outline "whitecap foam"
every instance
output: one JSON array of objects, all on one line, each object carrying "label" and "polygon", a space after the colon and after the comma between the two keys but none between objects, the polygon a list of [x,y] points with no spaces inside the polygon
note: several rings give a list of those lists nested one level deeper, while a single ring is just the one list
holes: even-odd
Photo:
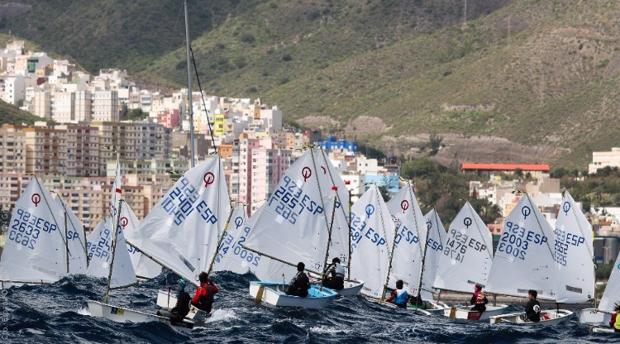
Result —
[{"label": "whitecap foam", "polygon": [[336,327],[321,325],[317,326],[314,326],[309,329],[310,331],[311,332],[319,334],[328,334],[347,333],[351,330],[347,330],[340,327]]},{"label": "whitecap foam", "polygon": [[81,315],[90,316],[91,314],[88,309],[87,307],[83,307],[83,308],[78,309],[76,312]]},{"label": "whitecap foam", "polygon": [[238,317],[234,311],[235,310],[229,309],[216,309],[212,314],[207,320],[206,322],[208,323],[220,321],[225,321],[238,319]]}]

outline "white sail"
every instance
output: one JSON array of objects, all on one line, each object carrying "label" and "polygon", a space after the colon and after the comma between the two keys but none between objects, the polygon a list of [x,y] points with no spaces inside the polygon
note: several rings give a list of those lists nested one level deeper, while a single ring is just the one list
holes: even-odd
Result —
[{"label": "white sail", "polygon": [[331,230],[331,235],[328,255],[329,255],[327,264],[331,263],[332,258],[337,257],[341,260],[342,266],[348,266],[349,256],[350,251],[349,206],[350,199],[348,190],[338,171],[333,166],[323,150],[317,149],[314,150],[318,167],[321,190],[328,190],[323,195],[325,202],[327,216]]},{"label": "white sail", "polygon": [[553,256],[552,246],[554,242],[554,236],[553,231],[529,196],[526,193],[505,220],[503,230],[499,240],[487,286],[487,291],[493,293],[523,297],[527,297],[528,290],[532,289],[537,290],[539,299],[555,300],[557,269]]},{"label": "white sail", "polygon": [[161,201],[151,211],[141,224],[140,228],[136,231],[126,233],[127,240],[135,247],[164,266],[197,285],[200,272],[207,271],[216,251],[219,237],[222,233],[231,211],[229,197],[222,165],[219,157],[213,157],[186,172],[167,193]]},{"label": "white sail", "polygon": [[418,295],[418,291],[422,269],[422,263],[426,238],[426,224],[417,200],[410,184],[408,184],[395,194],[387,204],[389,210],[395,225],[396,235],[394,239],[394,247],[393,252],[392,265],[388,287],[395,289],[395,284],[397,280],[403,280],[406,289],[410,295]]},{"label": "white sail", "polygon": [[[342,182],[342,189],[333,190],[328,169],[321,157],[320,151],[314,149],[308,151],[301,157],[285,172],[284,176],[266,203],[267,205],[256,217],[256,221],[251,234],[246,239],[245,247],[265,255],[274,257],[283,261],[295,264],[300,261],[305,263],[308,270],[322,273],[328,242],[328,230],[331,220],[329,216],[332,212],[325,207],[333,207],[336,192],[347,193]],[[338,202],[336,206],[343,208],[342,203]],[[337,207],[335,215],[339,213]]]},{"label": "white sail", "polygon": [[492,236],[487,227],[471,205],[467,201],[463,207],[451,223],[443,247],[443,253],[440,257],[434,285],[435,288],[462,292],[473,292],[475,284],[486,285],[493,257],[492,252]]},{"label": "white sail", "polygon": [[[156,277],[161,273],[162,269],[160,265],[143,254],[138,250],[132,246],[127,244],[127,247],[134,271],[136,276],[142,278],[151,279]],[[125,235],[129,232],[133,232],[138,230],[140,223],[137,217],[129,205],[124,201],[121,206],[121,213],[119,223]]]},{"label": "white sail", "polygon": [[118,288],[128,286],[136,283],[136,277],[120,223],[117,227],[116,240],[113,264],[112,261],[112,253],[114,236],[113,234],[114,220],[108,217],[100,222],[88,236],[88,242],[87,249],[90,263],[87,271],[87,275],[99,278],[108,278],[111,266],[112,272],[110,286],[112,288]]},{"label": "white sail", "polygon": [[595,281],[593,257],[593,248],[592,227],[585,216],[577,206],[571,195],[566,191],[563,196],[562,205],[559,211],[555,227],[554,257],[559,268],[559,272],[557,280],[556,300],[560,303],[579,303],[588,301],[594,297],[594,285]]},{"label": "white sail", "polygon": [[244,274],[249,272],[251,266],[258,267],[260,260],[260,256],[253,252],[247,250],[242,247],[251,228],[247,223],[246,207],[242,204],[237,204],[234,208],[226,231],[223,236],[218,254],[216,256],[213,271],[228,271],[239,274]]},{"label": "white sail", "polygon": [[433,209],[425,215],[425,223],[428,233],[426,248],[426,252],[422,282],[422,287],[423,291],[422,296],[424,300],[431,300],[432,296],[431,291],[435,282],[439,265],[440,258],[443,253],[443,244],[446,240],[447,234],[437,212]]},{"label": "white sail", "polygon": [[68,238],[69,258],[69,274],[85,274],[88,266],[86,256],[86,241],[84,227],[82,223],[77,217],[70,207],[65,203],[61,196],[55,193],[51,193],[52,200],[56,205],[57,209],[54,213],[59,223],[60,228],[64,236],[65,226],[65,212],[66,214],[66,223],[67,227],[66,232],[66,237]]},{"label": "white sail", "polygon": [[352,239],[351,274],[352,279],[366,282],[361,293],[376,298],[381,298],[388,275],[389,265],[389,259],[395,234],[395,226],[388,209],[376,185],[372,185],[352,207],[351,222]]},{"label": "white sail", "polygon": [[6,241],[0,262],[0,280],[4,282],[11,281],[19,282],[48,283],[55,282],[68,273],[67,266],[67,259],[64,236],[64,232],[59,224],[59,208],[48,191],[35,177],[31,181],[26,189],[18,199],[13,210],[6,237]]},{"label": "white sail", "polygon": [[285,264],[260,255],[243,247],[246,239],[250,234],[254,225],[256,219],[266,206],[266,203],[258,209],[254,216],[248,219],[246,213],[245,205],[239,204],[234,209],[227,231],[224,235],[221,245],[215,260],[214,271],[230,271],[239,274],[243,274],[251,272],[261,280],[270,281],[279,281],[284,278],[286,282],[296,274],[296,268],[290,265]]},{"label": "white sail", "polygon": [[620,253],[619,253],[615,262],[612,269],[611,274],[607,283],[605,290],[598,306],[598,309],[603,311],[610,312],[614,312],[615,310],[616,304],[620,304]]}]

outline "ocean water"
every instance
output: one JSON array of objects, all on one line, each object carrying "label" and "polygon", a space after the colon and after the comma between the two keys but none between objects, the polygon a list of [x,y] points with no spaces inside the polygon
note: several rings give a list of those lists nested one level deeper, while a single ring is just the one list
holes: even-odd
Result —
[{"label": "ocean water", "polygon": [[[203,343],[208,342],[231,343],[382,343],[386,342],[459,343],[620,343],[620,336],[592,334],[574,319],[552,328],[527,328],[511,326],[493,326],[483,323],[457,323],[441,317],[416,315],[404,310],[387,308],[359,297],[340,299],[324,310],[277,309],[256,305],[248,294],[248,286],[253,277],[249,275],[240,276],[230,273],[219,273],[213,277],[222,288],[215,303],[215,310],[205,327],[190,329],[174,327],[164,323],[122,324],[89,316],[85,302],[90,299],[100,300],[105,290],[105,281],[80,276],[67,278],[51,285],[18,287],[5,290],[0,298],[0,343]],[[171,273],[133,287],[112,291],[110,302],[117,305],[153,312],[158,289],[177,279]]]}]

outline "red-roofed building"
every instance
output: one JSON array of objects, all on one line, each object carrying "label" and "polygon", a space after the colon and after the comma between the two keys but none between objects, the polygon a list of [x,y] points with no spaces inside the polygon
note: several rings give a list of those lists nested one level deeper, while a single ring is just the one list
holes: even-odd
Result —
[{"label": "red-roofed building", "polygon": [[547,164],[514,163],[482,163],[462,162],[460,168],[462,172],[472,171],[473,172],[515,172],[516,170],[520,170],[524,172],[539,172],[548,173],[550,170],[550,166]]}]

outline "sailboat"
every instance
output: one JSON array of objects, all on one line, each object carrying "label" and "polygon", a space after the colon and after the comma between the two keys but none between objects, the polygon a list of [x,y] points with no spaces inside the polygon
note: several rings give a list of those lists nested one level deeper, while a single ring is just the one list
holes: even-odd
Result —
[{"label": "sailboat", "polygon": [[[194,285],[199,286],[198,274],[210,271],[216,256],[218,243],[230,219],[231,211],[229,197],[220,156],[213,156],[185,173],[150,212],[136,231],[127,232],[126,237],[130,244],[141,252],[161,265],[168,268]],[[170,295],[170,290],[160,290],[159,295]]]},{"label": "sailboat", "polygon": [[74,215],[64,208],[62,203],[47,190],[40,182],[37,177],[33,177],[26,189],[18,199],[12,212],[8,230],[6,243],[0,261],[0,287],[5,288],[25,284],[41,284],[52,283],[70,274],[83,273],[87,265],[86,258],[83,227],[73,226]]},{"label": "sailboat", "polygon": [[[282,179],[260,213],[256,215],[254,226],[243,247],[280,263],[296,266],[298,262],[304,262],[308,272],[321,276],[326,266],[329,257],[337,256],[346,263],[348,248],[342,248],[348,240],[348,225],[343,200],[348,201],[348,194],[341,179],[334,176],[333,168],[319,149],[313,148],[307,151],[286,170]],[[287,295],[281,290],[285,283],[278,281],[257,281],[250,284],[250,293],[257,301],[276,306],[295,306],[307,308],[323,308],[336,297],[337,293],[329,289],[313,284],[306,298]],[[344,234],[337,234],[334,229],[335,218],[343,218],[340,227],[345,227]]]},{"label": "sailboat", "polygon": [[446,231],[436,210],[432,208],[424,217],[427,234],[426,246],[424,260],[424,268],[421,282],[422,298],[423,300],[432,304],[432,307],[426,307],[431,312],[442,311],[449,306],[439,300],[433,300],[433,285],[437,275],[437,271],[439,267],[439,260],[443,252],[443,244],[447,235]]},{"label": "sailboat", "polygon": [[[505,220],[503,230],[498,245],[489,278],[487,291],[498,294],[527,297],[528,290],[537,290],[539,299],[560,302],[578,302],[586,300],[592,296],[587,294],[591,288],[585,285],[580,285],[584,276],[590,280],[593,276],[593,266],[580,268],[584,271],[576,271],[571,267],[577,267],[584,259],[583,252],[570,252],[575,250],[580,251],[587,246],[585,239],[579,232],[579,226],[572,225],[568,214],[574,219],[574,214],[568,207],[574,207],[574,202],[565,199],[567,206],[562,205],[567,214],[560,214],[558,226],[554,232],[526,192],[517,205]],[[559,323],[571,317],[574,312],[558,308],[551,310],[541,310],[541,322],[535,323],[527,321],[523,312],[513,313],[490,317],[491,324],[509,323],[523,325],[547,326]],[[579,246],[570,247],[574,238]],[[567,216],[566,220],[561,218]]]},{"label": "sailboat", "polygon": [[423,280],[425,273],[431,273],[426,269],[427,243],[430,230],[423,216],[411,184],[407,183],[400,191],[393,196],[387,204],[396,227],[396,233],[392,258],[392,262],[388,284],[388,288],[395,289],[396,280],[402,280],[409,295],[423,303],[412,307],[426,309],[441,309],[445,308],[433,301],[432,289],[424,289]]},{"label": "sailboat", "polygon": [[587,308],[580,311],[579,318],[580,323],[589,325],[596,326],[597,332],[606,332],[603,330],[614,330],[608,327],[608,325],[611,320],[611,316],[615,309],[616,305],[620,303],[620,254],[618,254],[614,264],[602,297],[598,305],[594,308]]},{"label": "sailboat", "polygon": [[[109,294],[111,289],[114,289],[115,285],[123,286],[127,280],[135,279],[135,275],[131,275],[128,271],[133,272],[133,268],[129,257],[129,253],[123,245],[122,227],[120,224],[121,212],[118,210],[111,227],[116,229],[111,232],[110,258],[109,263],[103,262],[99,264],[95,260],[95,264],[98,268],[107,269],[107,285],[103,301],[91,300],[87,301],[88,309],[91,316],[99,317],[118,322],[131,322],[135,323],[152,322],[161,322],[168,323],[170,318],[122,307],[116,306],[109,303]],[[193,322],[186,319],[179,325],[187,327],[193,327]],[[122,266],[115,265],[115,259],[118,257],[124,261]],[[119,198],[118,209],[122,209],[123,200]],[[105,231],[105,223],[101,228]],[[117,250],[117,243],[121,243],[119,244]]]},{"label": "sailboat", "polygon": [[252,251],[246,249],[242,246],[252,230],[255,220],[260,217],[265,205],[258,209],[254,216],[248,219],[245,205],[239,203],[234,209],[231,218],[231,222],[221,241],[220,248],[216,256],[213,271],[228,271],[239,274],[251,273],[261,280],[276,280],[282,276],[293,276],[296,272],[296,268],[262,256]]},{"label": "sailboat", "polygon": [[[114,260],[114,267],[111,276],[110,288],[115,289],[134,285],[137,281],[135,273],[123,234],[122,225],[118,224],[116,227],[116,233],[113,234],[115,222],[115,218],[110,217],[102,220],[88,236],[87,250],[90,263],[86,274],[93,277],[100,278],[107,278],[110,274],[110,267],[112,259]],[[116,242],[114,254],[112,251],[113,240],[113,236]],[[126,215],[121,211],[120,218]]]},{"label": "sailboat", "polygon": [[[443,253],[439,259],[439,265],[434,283],[436,289],[465,293],[472,293],[476,284],[486,286],[493,256],[492,251],[492,236],[487,227],[470,203],[467,201],[451,223],[443,245]],[[486,311],[481,314],[471,310],[471,307],[454,307],[444,310],[444,316],[454,319],[469,320],[476,320],[487,319],[491,316],[505,312],[507,305],[487,305]]]},{"label": "sailboat", "polygon": [[351,274],[352,278],[366,281],[361,293],[375,301],[382,301],[387,290],[392,262],[392,253],[397,232],[389,210],[383,199],[377,186],[373,184],[367,190],[352,207],[351,222],[352,241]]}]

